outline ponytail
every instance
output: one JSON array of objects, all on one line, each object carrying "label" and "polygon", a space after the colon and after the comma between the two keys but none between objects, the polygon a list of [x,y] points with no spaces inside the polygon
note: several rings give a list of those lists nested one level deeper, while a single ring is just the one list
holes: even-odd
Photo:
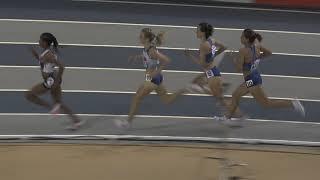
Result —
[{"label": "ponytail", "polygon": [[56,38],[53,34],[46,32],[44,33],[42,33],[40,37],[43,41],[47,42],[48,46],[53,46],[54,50],[58,53],[58,50],[59,44]]},{"label": "ponytail", "polygon": [[199,26],[198,24],[200,31],[205,33],[205,38],[207,39],[212,36],[214,29],[212,25],[208,23],[202,22],[204,23],[200,23]]},{"label": "ponytail", "polygon": [[263,39],[263,38],[259,33],[255,33],[256,40],[257,39],[260,43]]},{"label": "ponytail", "polygon": [[163,31],[159,32],[155,37],[155,45],[158,46],[162,45],[163,44],[165,32]]},{"label": "ponytail", "polygon": [[249,43],[254,43],[256,39],[260,42],[261,42],[263,38],[260,34],[255,32],[251,29],[245,29],[243,32],[245,38],[249,40]]},{"label": "ponytail", "polygon": [[144,33],[145,38],[149,39],[149,40],[152,45],[159,46],[163,43],[165,31],[164,33],[163,31],[159,33],[156,35],[153,33],[151,28],[145,28],[140,31],[143,33]]},{"label": "ponytail", "polygon": [[52,38],[53,41],[52,44],[53,42],[53,48],[54,48],[56,52],[58,52],[58,48],[59,44],[55,36],[52,35],[53,40]]}]

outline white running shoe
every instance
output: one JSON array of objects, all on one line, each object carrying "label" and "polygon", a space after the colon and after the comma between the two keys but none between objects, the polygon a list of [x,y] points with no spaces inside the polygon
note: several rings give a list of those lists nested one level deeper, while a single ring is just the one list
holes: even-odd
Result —
[{"label": "white running shoe", "polygon": [[235,119],[229,119],[226,121],[226,125],[229,125],[227,126],[235,128],[239,127],[243,127],[243,123],[245,119],[246,121],[247,117],[245,116]]},{"label": "white running shoe", "polygon": [[297,99],[294,99],[292,102],[293,106],[295,110],[296,111],[303,117],[305,117],[305,109],[301,102]]},{"label": "white running shoe", "polygon": [[214,115],[213,120],[220,122],[222,122],[227,120],[226,116],[220,116],[222,117],[216,116],[215,117]]},{"label": "white running shoe", "polygon": [[53,115],[55,115],[59,114],[60,110],[61,104],[55,104],[51,111],[49,113]]},{"label": "white running shoe", "polygon": [[116,119],[114,122],[117,127],[124,129],[129,129],[131,127],[131,123],[126,119]]},{"label": "white running shoe", "polygon": [[242,117],[238,119],[229,119],[225,116],[219,117],[218,116],[214,116],[213,119],[213,120],[218,121],[218,122],[224,124],[222,125],[226,125],[230,127],[242,127],[242,125],[243,121],[247,118],[246,117]]},{"label": "white running shoe", "polygon": [[67,130],[77,130],[78,129],[86,123],[86,120],[81,120],[78,122],[74,123],[71,125],[66,127]]},{"label": "white running shoe", "polygon": [[204,92],[203,88],[196,84],[189,84],[189,86],[188,84],[186,88],[187,90],[188,91],[192,93],[204,93]]}]

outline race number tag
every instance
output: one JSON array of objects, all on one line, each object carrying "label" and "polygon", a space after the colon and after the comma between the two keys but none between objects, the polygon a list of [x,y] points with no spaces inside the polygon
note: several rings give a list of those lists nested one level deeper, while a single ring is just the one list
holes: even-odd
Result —
[{"label": "race number tag", "polygon": [[145,80],[147,81],[151,81],[152,79],[153,78],[149,75],[151,74],[145,74]]},{"label": "race number tag", "polygon": [[214,76],[213,72],[211,71],[213,70],[209,70],[205,72],[208,79],[209,78],[210,78]]},{"label": "race number tag", "polygon": [[246,85],[248,89],[249,88],[253,86],[254,85],[253,80],[250,80],[246,81]]},{"label": "race number tag", "polygon": [[52,77],[48,77],[45,82],[45,84],[47,88],[51,88],[52,87],[54,83],[54,79]]}]

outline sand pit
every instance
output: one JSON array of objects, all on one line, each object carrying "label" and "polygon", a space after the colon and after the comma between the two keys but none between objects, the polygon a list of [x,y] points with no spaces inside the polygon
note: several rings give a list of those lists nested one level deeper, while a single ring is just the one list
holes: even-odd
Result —
[{"label": "sand pit", "polygon": [[[320,149],[272,148],[273,150],[282,151],[290,151],[291,153],[267,151],[237,150],[225,150],[215,149],[219,146],[209,146],[198,148],[199,145],[188,147],[186,148],[172,145],[168,147],[161,146],[137,145],[90,145],[68,144],[45,144],[0,144],[0,180],[7,180],[103,180],[141,180],[145,179],[154,180],[203,180],[216,179],[218,174],[218,162],[204,157],[220,157],[227,153],[228,157],[240,162],[249,164],[249,168],[255,178],[259,180],[299,180],[320,179]],[[233,174],[241,174],[248,173],[240,168],[233,170]]]}]

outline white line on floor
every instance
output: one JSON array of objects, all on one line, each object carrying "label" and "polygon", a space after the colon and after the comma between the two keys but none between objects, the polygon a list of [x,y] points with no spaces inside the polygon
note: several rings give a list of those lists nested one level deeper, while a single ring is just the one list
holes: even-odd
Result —
[{"label": "white line on floor", "polygon": [[161,141],[195,141],[215,143],[216,142],[236,143],[255,144],[262,144],[283,145],[306,146],[320,146],[320,142],[310,141],[301,141],[283,140],[261,139],[255,139],[233,138],[226,138],[204,137],[190,137],[184,136],[186,137],[180,136],[153,136],[131,135],[0,135],[0,139],[6,140],[10,139],[31,140],[37,138],[44,139],[42,138],[55,139],[60,139],[64,140],[68,139],[81,140],[79,139],[85,140],[89,140],[93,139],[98,140],[128,140]]},{"label": "white line on floor", "polygon": [[[142,49],[143,48],[142,46],[126,45],[118,45],[112,44],[114,45],[106,44],[84,44],[66,43],[60,43],[61,46],[69,46],[88,47],[104,47],[123,48],[138,48]],[[303,54],[287,53],[283,53],[273,52],[274,55],[294,56],[309,57],[320,57],[320,55],[310,54]],[[0,41],[0,44],[19,45],[36,45],[39,43],[33,42],[20,42],[4,41]],[[193,48],[189,48],[173,47],[158,47],[158,49],[171,50],[183,50],[187,49],[196,51],[200,49]],[[236,50],[226,50],[226,52],[239,52]]]},{"label": "white line on floor", "polygon": [[[105,22],[84,21],[76,21],[56,20],[36,19],[0,19],[0,21],[6,22],[30,22],[51,23],[55,23],[76,24],[84,24],[105,25],[113,25],[130,26],[134,26],[147,27],[145,26],[152,27],[157,27],[174,28],[190,29],[194,29],[198,28],[195,26],[191,26],[173,25],[153,24],[132,23],[125,23]],[[320,33],[306,32],[285,31],[270,30],[256,29],[255,30],[255,31],[260,32],[273,33],[292,34],[309,35],[320,36]],[[243,31],[243,29],[237,28],[231,28],[215,27],[216,30],[229,31]]]},{"label": "white line on floor", "polygon": [[[118,91],[100,90],[63,90],[63,92],[68,93],[92,93],[111,94],[134,94],[137,92],[133,91]],[[308,102],[320,102],[320,99],[310,99],[300,98],[282,97],[275,97],[269,96],[268,98],[272,99],[285,100],[291,100],[289,101],[296,100]],[[23,92],[28,91],[28,89],[0,89],[0,92]],[[184,94],[187,96],[194,96],[207,97],[212,95],[204,94]],[[243,98],[248,98],[252,99],[254,97],[250,96],[243,96]],[[224,97],[233,97],[230,95],[224,95]],[[150,93],[153,94],[157,94],[154,92]],[[171,94],[173,93],[168,93]]]},{"label": "white line on floor", "polygon": [[161,3],[151,2],[147,2],[125,1],[105,0],[73,0],[71,1],[78,2],[93,2],[110,3],[129,4],[136,4],[147,5],[164,6],[168,6],[187,7],[208,8],[228,9],[246,10],[259,11],[279,12],[296,13],[315,14],[320,14],[320,12],[316,11],[297,10],[281,9],[274,9],[276,8],[271,9],[265,8],[247,7],[229,6],[225,5],[221,6],[213,5],[200,5],[192,4],[178,3],[180,4],[174,3]]},{"label": "white line on floor", "polygon": [[[170,118],[177,119],[193,119],[210,120],[213,118],[211,117],[191,116],[176,116],[156,115],[138,115],[135,117],[142,118],[153,118],[166,119]],[[262,122],[279,123],[298,124],[305,124],[316,125],[320,125],[320,122],[297,121],[278,120],[260,119],[259,119],[254,119],[250,118],[245,120],[245,121]],[[44,113],[0,113],[0,116],[52,116],[52,114]],[[129,115],[124,115],[106,114],[77,114],[78,116],[87,117],[126,117]],[[63,115],[59,114],[62,116],[66,116],[67,115]]]},{"label": "white line on floor", "polygon": [[[143,72],[146,70],[144,69],[137,69],[119,68],[115,68],[97,67],[66,67],[66,69],[79,70],[97,70],[116,71],[136,71]],[[297,76],[277,75],[262,74],[263,77],[282,78],[301,79],[316,80],[320,80],[320,77],[313,77]],[[32,69],[39,69],[39,66],[24,66],[4,65],[0,65],[0,68],[13,68]],[[196,71],[192,71],[174,70],[163,70],[163,72],[174,73],[178,73],[195,74],[199,74],[204,72]],[[239,73],[234,73],[222,72],[223,75],[230,75],[239,76],[243,76],[243,74]]]},{"label": "white line on floor", "polygon": [[[64,46],[70,46],[89,47],[105,47],[124,48],[138,48],[142,49],[143,48],[142,46],[124,45],[118,45],[100,44],[82,44],[66,43],[62,43],[59,45]],[[293,56],[312,57],[320,57],[320,55],[310,54],[303,54],[287,53],[283,53],[273,52],[273,54],[278,55]],[[16,42],[2,41],[0,44],[4,44],[21,45],[36,45],[39,43],[33,42]],[[184,50],[187,48],[174,47],[158,47],[158,49],[171,50]],[[226,52],[239,52],[236,50],[226,50]],[[200,49],[192,48],[188,48],[187,49],[196,51]]]}]

